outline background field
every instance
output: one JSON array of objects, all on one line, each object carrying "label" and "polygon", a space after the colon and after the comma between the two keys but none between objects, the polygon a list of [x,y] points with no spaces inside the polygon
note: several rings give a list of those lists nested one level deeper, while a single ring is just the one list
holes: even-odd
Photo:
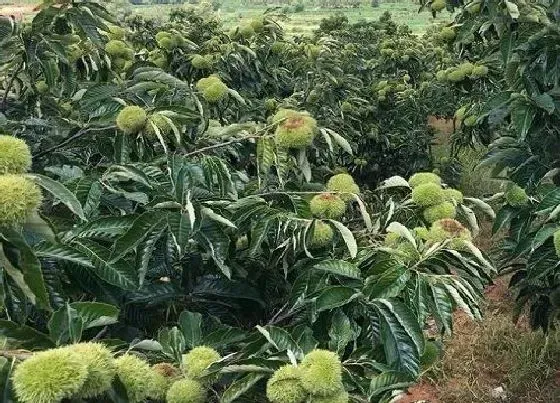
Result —
[{"label": "background field", "polygon": [[[323,8],[310,5],[305,7],[303,11],[295,13],[291,12],[287,13],[283,23],[287,31],[292,34],[308,33],[317,28],[323,18],[339,13],[346,15],[352,23],[361,20],[376,20],[386,11],[390,12],[394,20],[399,23],[408,25],[414,32],[421,33],[431,24],[451,20],[451,14],[444,12],[434,19],[428,12],[418,13],[418,5],[413,1],[385,2],[381,1],[378,7],[372,8],[369,1],[356,8]],[[261,14],[272,8],[278,13],[282,13],[284,5],[272,6],[258,6],[235,0],[233,1],[225,1],[217,13],[226,25],[236,25],[245,20]],[[146,16],[165,18],[170,11],[178,7],[188,7],[190,6],[170,5],[162,4],[160,5],[144,5],[130,6],[130,11]],[[35,5],[40,3],[36,0],[0,1],[0,6],[14,6]],[[292,11],[295,6],[291,6]]]}]

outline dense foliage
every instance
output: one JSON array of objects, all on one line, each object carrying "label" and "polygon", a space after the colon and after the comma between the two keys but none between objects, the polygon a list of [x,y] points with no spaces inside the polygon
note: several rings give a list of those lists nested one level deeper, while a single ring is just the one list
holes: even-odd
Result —
[{"label": "dense foliage", "polygon": [[[503,272],[514,272],[511,285],[518,291],[517,317],[528,305],[530,312],[530,322],[533,328],[547,330],[553,326],[560,313],[559,299],[560,291],[558,234],[559,188],[560,150],[558,146],[560,139],[560,66],[558,62],[559,25],[560,9],[557,1],[480,1],[469,2],[460,9],[454,24],[458,30],[455,44],[469,59],[481,55],[492,64],[502,80],[500,85],[492,89],[489,99],[480,99],[472,105],[472,129],[465,130],[465,142],[479,141],[490,145],[490,151],[483,163],[491,167],[494,175],[509,182],[501,199],[504,203],[498,215],[494,228],[495,232],[508,230],[500,255],[500,265]],[[452,10],[455,3],[449,1],[447,5]]]},{"label": "dense foliage", "polygon": [[[495,270],[471,239],[479,231],[475,209],[493,217],[489,204],[464,196],[432,172],[412,173],[430,165],[431,129],[426,122],[444,83],[435,81],[432,73],[459,63],[438,45],[444,34],[437,32],[420,40],[385,16],[379,22],[351,24],[341,18],[325,21],[313,38],[287,38],[271,16],[262,17],[227,32],[210,14],[179,10],[165,23],[134,18],[120,23],[98,3],[61,1],[43,6],[31,23],[22,25],[2,20],[1,72],[4,82],[0,145],[0,227],[1,379],[5,399],[23,402],[57,402],[68,398],[95,401],[236,401],[308,402],[387,401],[405,389],[438,354],[434,339],[451,332],[456,307],[479,319],[483,288]],[[462,77],[484,82],[480,62]]]}]

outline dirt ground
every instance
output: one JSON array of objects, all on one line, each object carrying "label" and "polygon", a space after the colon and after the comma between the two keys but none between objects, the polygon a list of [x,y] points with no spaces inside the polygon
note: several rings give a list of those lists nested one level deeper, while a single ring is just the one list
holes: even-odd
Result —
[{"label": "dirt ground", "polygon": [[16,5],[12,5],[8,6],[0,6],[0,15],[5,16],[14,16],[18,20],[22,20],[27,15],[35,13],[36,6],[32,5],[24,5],[20,6]]}]

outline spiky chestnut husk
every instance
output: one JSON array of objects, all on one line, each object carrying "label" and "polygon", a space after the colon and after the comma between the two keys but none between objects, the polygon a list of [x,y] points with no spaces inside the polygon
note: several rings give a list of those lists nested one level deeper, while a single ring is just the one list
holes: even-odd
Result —
[{"label": "spiky chestnut husk", "polygon": [[9,135],[0,135],[0,174],[5,174],[9,173],[14,174],[21,174],[26,172],[31,168],[32,158],[30,150],[25,141]]},{"label": "spiky chestnut husk", "polygon": [[149,137],[155,137],[155,131],[152,125],[152,123],[157,126],[159,130],[161,135],[166,135],[172,132],[172,128],[166,118],[162,114],[155,113],[149,117],[144,129],[144,134]]},{"label": "spiky chestnut husk", "polygon": [[412,200],[417,204],[424,207],[428,207],[442,203],[445,199],[443,190],[439,184],[433,183],[424,183],[426,184],[419,185],[414,188],[412,192]]},{"label": "spiky chestnut husk", "polygon": [[334,232],[330,225],[321,221],[316,221],[314,227],[311,239],[311,246],[317,248],[324,247],[330,245],[334,236]]},{"label": "spiky chestnut husk", "polygon": [[276,99],[273,98],[269,98],[265,100],[264,105],[266,110],[270,112],[275,110],[277,105],[277,103]]},{"label": "spiky chestnut husk", "polygon": [[268,399],[273,403],[302,403],[307,399],[307,391],[302,387],[300,378],[301,374],[300,368],[288,364],[276,370],[271,378],[267,381],[266,394]]},{"label": "spiky chestnut husk", "polygon": [[312,396],[309,402],[310,403],[346,403],[350,402],[348,393],[345,391],[340,391],[340,392],[332,395],[326,396]]},{"label": "spiky chestnut husk", "polygon": [[197,83],[196,87],[202,94],[203,98],[207,101],[211,103],[219,102],[221,100],[226,96],[228,92],[228,88],[217,75],[213,75],[208,77],[200,79]]},{"label": "spiky chestnut husk", "polygon": [[456,69],[451,71],[445,76],[448,81],[456,83],[456,82],[460,82],[464,80],[466,76],[465,72],[459,69]]},{"label": "spiky chestnut husk", "polygon": [[78,343],[64,348],[76,354],[86,363],[88,372],[85,382],[76,396],[82,398],[91,398],[102,394],[111,388],[112,381],[116,373],[116,369],[112,352],[105,346],[99,343]]},{"label": "spiky chestnut husk", "polygon": [[304,389],[313,395],[320,396],[327,396],[335,394],[343,389],[342,380],[342,365],[337,354],[330,351],[317,349],[307,354],[301,362],[301,383]]},{"label": "spiky chestnut husk", "polygon": [[146,111],[142,108],[138,106],[127,106],[121,110],[116,119],[116,123],[117,127],[123,131],[128,134],[135,134],[141,131],[145,127],[147,120],[147,116]]},{"label": "spiky chestnut husk", "polygon": [[193,379],[197,379],[202,377],[209,366],[213,363],[220,360],[221,358],[220,354],[215,350],[209,347],[203,346],[193,348],[188,353],[183,355],[182,362],[186,376]]},{"label": "spiky chestnut husk", "polygon": [[166,399],[167,403],[205,403],[207,393],[202,384],[196,380],[188,379],[183,379],[173,383],[166,394]]},{"label": "spiky chestnut husk", "polygon": [[53,349],[37,353],[16,366],[12,379],[14,390],[19,403],[56,403],[75,395],[83,386],[88,374],[87,364],[77,353],[64,349]]},{"label": "spiky chestnut husk", "polygon": [[335,192],[341,192],[340,197],[345,201],[349,201],[353,199],[353,194],[358,194],[360,190],[358,185],[354,181],[353,177],[348,174],[342,173],[333,176],[328,180],[327,185],[327,190]]},{"label": "spiky chestnut husk", "polygon": [[35,83],[35,87],[38,93],[41,94],[45,94],[49,91],[49,87],[45,80],[41,80]]},{"label": "spiky chestnut husk", "polygon": [[441,186],[441,178],[437,175],[431,172],[420,172],[414,174],[409,178],[408,182],[411,187],[414,188],[420,185],[428,183],[434,183]]},{"label": "spiky chestnut husk", "polygon": [[469,62],[465,62],[456,67],[458,68],[457,69],[461,71],[466,75],[471,75],[475,67],[475,65]]},{"label": "spiky chestnut husk", "polygon": [[427,228],[423,227],[416,227],[412,230],[416,237],[423,240],[426,240],[428,236],[429,232],[429,231]]},{"label": "spiky chestnut husk", "polygon": [[487,76],[489,70],[487,66],[481,65],[476,65],[472,70],[472,76],[477,77],[483,77]]},{"label": "spiky chestnut husk", "polygon": [[346,210],[346,203],[337,195],[329,193],[323,193],[313,197],[310,202],[310,209],[312,214],[318,217],[332,219],[337,219],[343,216]]},{"label": "spiky chestnut husk", "polygon": [[154,390],[154,373],[147,362],[134,355],[126,354],[115,360],[117,375],[124,387],[126,391],[129,402],[134,403],[138,403],[143,402],[150,397]]},{"label": "spiky chestnut husk", "polygon": [[315,136],[317,124],[315,120],[306,112],[301,112],[289,109],[280,109],[273,118],[273,123],[277,124],[275,135],[276,142],[280,147],[301,149],[311,145]]},{"label": "spiky chestnut husk", "polygon": [[465,127],[473,127],[475,124],[476,126],[477,118],[478,120],[477,116],[471,115],[464,119],[463,123]]},{"label": "spiky chestnut husk", "polygon": [[529,199],[527,194],[524,189],[517,185],[511,185],[505,193],[505,198],[508,204],[515,207],[519,207],[527,205]]},{"label": "spiky chestnut husk", "polygon": [[263,17],[256,17],[251,20],[249,24],[253,29],[256,32],[262,32],[264,28],[265,22]]},{"label": "spiky chestnut husk", "polygon": [[444,27],[441,31],[441,37],[446,41],[451,41],[454,39],[456,35],[454,29],[450,27]]},{"label": "spiky chestnut husk", "polygon": [[105,52],[111,56],[115,57],[124,56],[127,50],[127,46],[126,43],[120,40],[110,40],[105,46]]},{"label": "spiky chestnut husk", "polygon": [[401,237],[398,233],[394,232],[388,232],[385,237],[384,242],[385,246],[390,247],[396,247],[398,244]]},{"label": "spiky chestnut husk", "polygon": [[454,202],[454,203],[458,204],[462,203],[464,198],[462,192],[456,189],[452,189],[450,188],[444,190],[444,196],[446,201]]},{"label": "spiky chestnut husk", "polygon": [[154,372],[153,389],[150,394],[150,398],[157,400],[165,400],[166,393],[174,382],[180,377],[181,373],[179,369],[168,363],[159,363],[152,366],[151,369]]},{"label": "spiky chestnut husk", "polygon": [[117,40],[122,40],[125,38],[127,31],[123,28],[119,26],[113,25],[111,27],[110,25],[107,34],[107,35],[110,39]]},{"label": "spiky chestnut husk", "polygon": [[202,55],[197,54],[192,57],[191,62],[192,66],[196,69],[200,69],[200,70],[204,69],[208,69],[212,67],[212,62],[210,58]]},{"label": "spiky chestnut husk", "polygon": [[454,117],[458,120],[461,121],[464,119],[468,106],[464,106],[455,111]]},{"label": "spiky chestnut husk", "polygon": [[456,209],[453,203],[449,202],[445,202],[429,207],[424,211],[423,216],[427,222],[432,223],[438,220],[445,219],[451,219],[455,218],[456,214]]},{"label": "spiky chestnut husk", "polygon": [[444,0],[434,0],[431,4],[431,10],[435,11],[436,12],[441,11],[446,8],[446,1]]},{"label": "spiky chestnut husk", "polygon": [[436,362],[440,355],[440,349],[437,344],[431,341],[426,341],[424,351],[420,358],[420,362],[422,367],[426,368],[432,366]]},{"label": "spiky chestnut husk", "polygon": [[29,216],[36,212],[42,200],[41,190],[30,180],[20,175],[10,174],[0,175],[0,227],[5,226],[17,226],[23,224],[27,218]]}]

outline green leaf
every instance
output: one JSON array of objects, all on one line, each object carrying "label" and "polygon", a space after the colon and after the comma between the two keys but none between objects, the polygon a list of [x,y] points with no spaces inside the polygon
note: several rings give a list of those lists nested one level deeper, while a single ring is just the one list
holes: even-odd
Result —
[{"label": "green leaf", "polygon": [[330,341],[329,342],[329,349],[339,352],[343,352],[346,347],[348,343],[354,339],[354,335],[350,321],[348,317],[342,310],[338,309],[332,316],[331,325],[329,332]]},{"label": "green leaf", "polygon": [[260,373],[250,373],[232,382],[229,386],[224,392],[220,400],[220,403],[229,403],[233,402],[237,399],[245,394],[249,390],[257,383],[267,375]]},{"label": "green leaf", "polygon": [[387,360],[390,365],[395,365],[398,369],[416,376],[419,371],[419,359],[420,355],[424,350],[424,337],[419,324],[413,312],[406,306],[402,303],[396,300],[391,300],[379,299],[372,303],[378,313],[381,325],[381,336]]},{"label": "green leaf", "polygon": [[60,244],[55,244],[41,243],[35,247],[35,252],[37,257],[55,259],[77,264],[90,268],[94,268],[95,267],[89,256],[76,249],[66,245]]},{"label": "green leaf", "polygon": [[54,312],[49,321],[48,326],[50,337],[55,341],[57,346],[68,343],[78,343],[81,339],[84,326],[82,319],[78,314],[77,311],[68,304],[67,304],[55,312]]},{"label": "green leaf", "polygon": [[86,254],[91,260],[95,268],[94,273],[102,279],[111,284],[127,290],[135,290],[138,286],[138,275],[134,266],[124,261],[119,261],[115,262],[110,258],[111,252],[97,243],[84,239],[74,241],[74,246],[79,250]]},{"label": "green leaf", "polygon": [[248,337],[247,332],[241,329],[224,325],[220,325],[220,327],[207,335],[203,339],[203,344],[210,347],[219,348],[238,343],[244,340]]},{"label": "green leaf", "polygon": [[59,200],[81,219],[85,221],[86,219],[81,204],[75,196],[70,190],[60,183],[51,179],[52,178],[37,174],[29,174],[27,175],[47,191],[51,193],[55,198]]},{"label": "green leaf", "polygon": [[51,339],[46,335],[26,325],[20,325],[14,322],[7,320],[0,320],[0,336],[5,337],[9,345],[15,348],[20,348],[32,351],[47,349],[55,347],[55,345]]},{"label": "green leaf", "polygon": [[78,315],[82,318],[85,328],[86,329],[96,327],[105,326],[118,323],[119,309],[115,306],[108,304],[97,302],[75,302],[70,304],[71,307],[77,311]]},{"label": "green leaf", "polygon": [[185,350],[186,345],[184,335],[177,327],[174,327],[170,329],[163,329],[159,331],[158,340],[162,347],[162,352],[172,359],[177,363],[182,363],[182,355]]},{"label": "green leaf", "polygon": [[520,14],[518,7],[516,4],[507,0],[505,0],[505,2],[508,12],[511,17],[511,18],[515,19],[519,18]]},{"label": "green leaf", "polygon": [[555,189],[547,193],[536,209],[537,214],[541,213],[549,209],[552,209],[560,205],[560,188],[555,188]]},{"label": "green leaf", "polygon": [[281,352],[289,350],[296,354],[301,355],[301,350],[290,334],[282,328],[268,325],[263,327],[258,325],[257,324],[256,328],[278,352]]},{"label": "green leaf", "polygon": [[35,297],[35,303],[48,310],[51,310],[49,299],[44,281],[40,262],[33,251],[19,232],[12,228],[4,227],[0,229],[0,264],[4,265],[8,271],[18,270],[23,276],[23,279],[26,285]]},{"label": "green leaf", "polygon": [[380,275],[371,276],[367,278],[362,292],[368,299],[383,298],[391,298],[400,296],[401,292],[405,289],[410,278],[410,272],[407,267],[399,264],[386,270]]},{"label": "green leaf", "polygon": [[553,224],[547,224],[542,227],[535,235],[532,242],[531,248],[533,252],[538,248],[544,244],[548,239],[552,237],[554,233],[560,229],[560,224],[555,223]]},{"label": "green leaf", "polygon": [[515,210],[509,207],[503,207],[497,214],[496,218],[493,225],[492,233],[495,234],[505,227],[509,225],[512,219],[516,213]]},{"label": "green leaf", "polygon": [[394,390],[405,390],[413,384],[413,380],[408,374],[396,371],[387,371],[373,377],[370,383],[368,396],[371,401],[375,401],[377,396],[378,397],[386,392]]},{"label": "green leaf", "polygon": [[186,345],[189,349],[191,349],[201,344],[202,336],[202,315],[199,313],[191,312],[187,311],[183,311],[179,317],[179,325],[184,337]]},{"label": "green leaf", "polygon": [[317,312],[328,310],[343,306],[351,302],[362,294],[357,293],[355,289],[349,287],[339,286],[331,286],[322,290],[315,300],[316,308]]},{"label": "green leaf", "polygon": [[555,104],[554,100],[549,94],[545,93],[540,95],[533,98],[533,100],[538,107],[545,110],[546,111],[550,114],[554,112],[556,107]]},{"label": "green leaf", "polygon": [[322,271],[341,276],[356,279],[361,279],[361,273],[358,267],[351,263],[343,260],[325,260],[313,266],[313,269],[316,270]]},{"label": "green leaf", "polygon": [[356,241],[351,231],[340,222],[333,220],[329,220],[337,229],[345,242],[351,257],[352,258],[356,258],[358,250]]},{"label": "green leaf", "polygon": [[188,215],[182,212],[168,212],[167,217],[168,227],[174,242],[181,256],[184,252],[187,244],[192,235],[192,225]]},{"label": "green leaf", "polygon": [[324,130],[331,136],[335,143],[339,145],[344,151],[351,155],[353,154],[353,151],[351,147],[349,142],[343,137],[341,135],[330,129],[325,128]]},{"label": "green leaf", "polygon": [[513,124],[517,131],[518,138],[520,141],[524,141],[536,115],[536,112],[530,104],[522,104],[512,109],[511,115]]},{"label": "green leaf", "polygon": [[154,211],[149,211],[138,216],[129,230],[116,240],[111,256],[111,262],[115,262],[122,258],[128,253],[134,249],[148,236],[158,229],[163,221],[165,220],[166,216],[163,212],[156,210]]}]

